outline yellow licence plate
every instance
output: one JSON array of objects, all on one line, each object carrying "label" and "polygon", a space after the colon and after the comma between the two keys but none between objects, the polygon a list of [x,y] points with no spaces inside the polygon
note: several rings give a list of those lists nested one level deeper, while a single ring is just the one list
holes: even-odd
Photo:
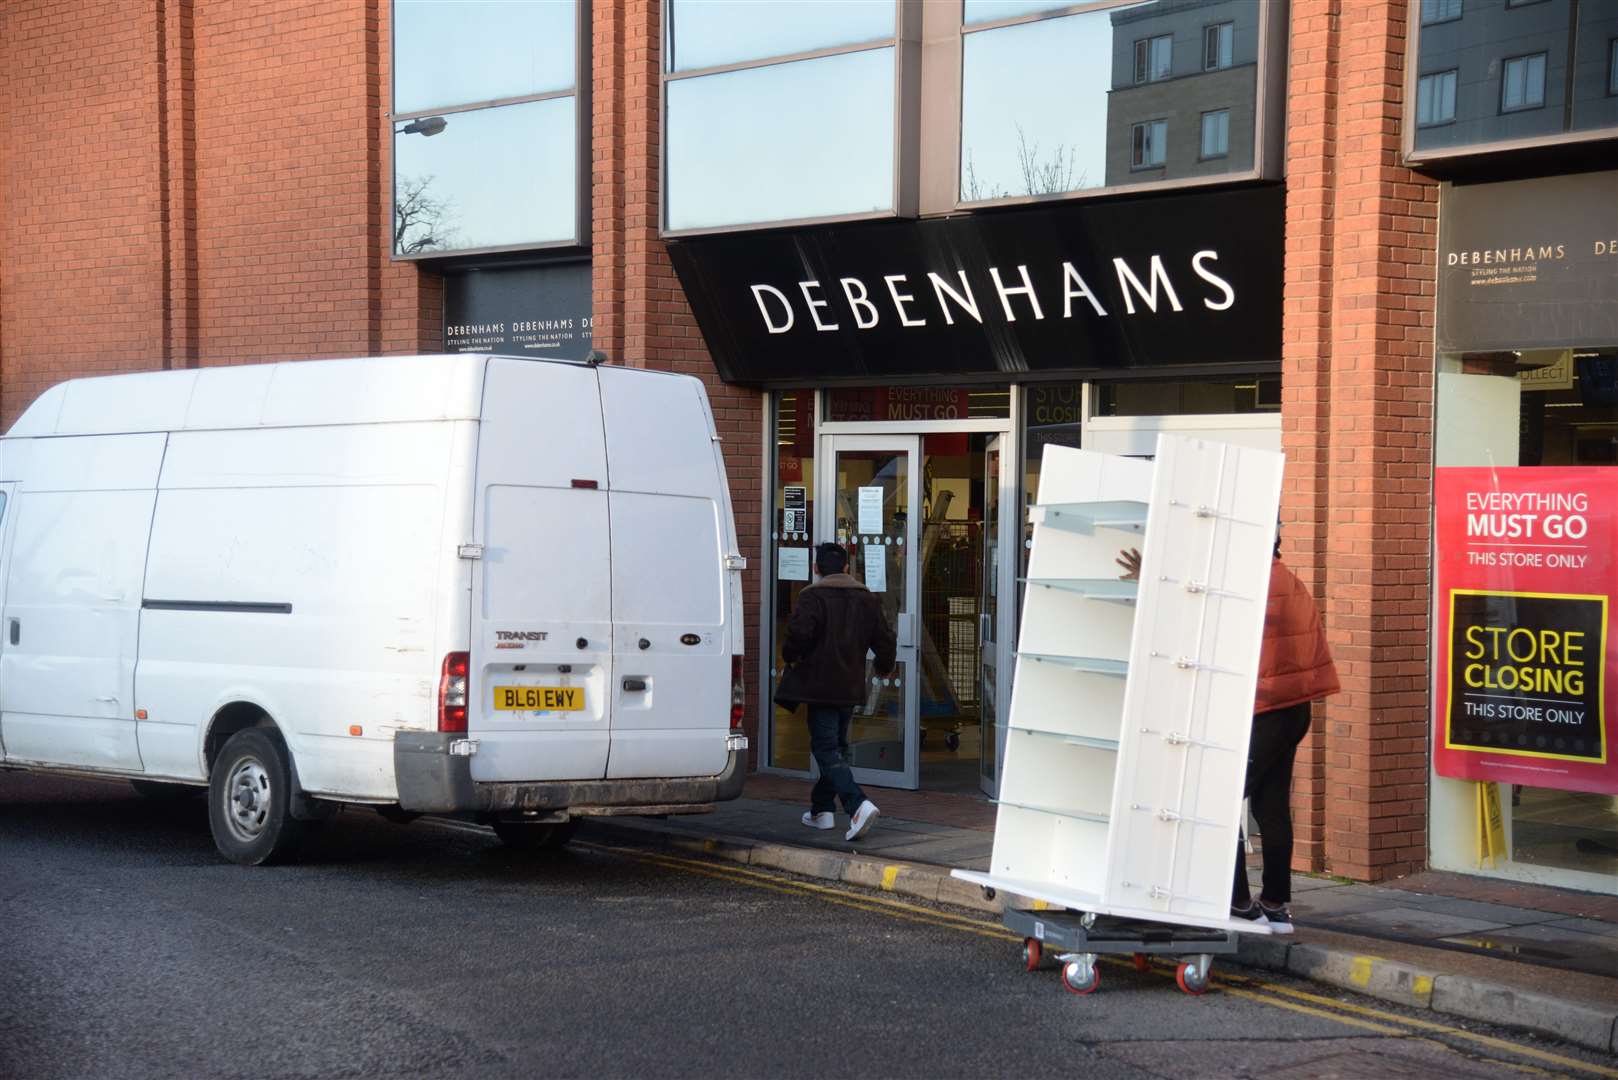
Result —
[{"label": "yellow licence plate", "polygon": [[499,711],[582,711],[585,706],[585,695],[583,687],[496,686],[493,690],[495,709]]}]

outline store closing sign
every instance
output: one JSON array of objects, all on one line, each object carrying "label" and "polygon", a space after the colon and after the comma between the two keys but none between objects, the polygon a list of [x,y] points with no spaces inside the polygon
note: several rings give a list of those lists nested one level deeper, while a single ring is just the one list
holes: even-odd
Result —
[{"label": "store closing sign", "polygon": [[1614,643],[1608,631],[1609,612],[1618,589],[1618,470],[1599,468],[1525,468],[1439,468],[1436,481],[1439,664],[1435,668],[1434,762],[1440,776],[1618,795],[1618,772],[1612,753],[1615,706],[1611,673]]}]

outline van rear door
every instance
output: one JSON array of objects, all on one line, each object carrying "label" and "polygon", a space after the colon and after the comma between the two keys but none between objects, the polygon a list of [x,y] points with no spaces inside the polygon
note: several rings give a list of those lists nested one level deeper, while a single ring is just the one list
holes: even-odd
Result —
[{"label": "van rear door", "polygon": [[491,358],[488,362],[480,424],[474,516],[475,564],[467,730],[479,744],[470,766],[475,782],[598,779],[605,775],[609,746],[612,658],[611,570],[606,461],[596,372],[588,367]]},{"label": "van rear door", "polygon": [[726,558],[736,547],[728,493],[701,384],[695,379],[603,366],[599,374],[611,486],[612,588],[614,674],[609,779],[716,775],[726,766],[730,717],[732,630],[726,623],[731,610]]}]

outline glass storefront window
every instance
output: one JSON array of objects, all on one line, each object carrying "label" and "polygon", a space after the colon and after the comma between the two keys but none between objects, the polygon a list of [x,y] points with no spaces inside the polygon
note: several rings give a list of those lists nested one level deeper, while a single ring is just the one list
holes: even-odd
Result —
[{"label": "glass storefront window", "polygon": [[[1481,466],[1517,472],[1543,467],[1603,468],[1618,465],[1618,346],[1442,356],[1439,361],[1435,448],[1437,466]],[[1492,868],[1478,865],[1475,782],[1435,774],[1431,794],[1431,848],[1434,867],[1611,892],[1618,888],[1618,796],[1602,792],[1542,787],[1531,782],[1535,770],[1547,762],[1523,757],[1518,774],[1527,782],[1498,784],[1507,845],[1505,864]],[[1489,577],[1489,589],[1509,593],[1519,587],[1508,568]]]},{"label": "glass storefront window", "polygon": [[969,25],[1004,20],[1026,15],[1057,11],[1073,6],[1071,0],[964,0],[964,22]]},{"label": "glass storefront window", "polygon": [[418,121],[394,121],[394,252],[403,255],[488,247],[552,243],[573,239],[576,233],[575,102],[570,96],[492,108],[450,113],[436,118],[436,131],[408,130]]},{"label": "glass storefront window", "polygon": [[[1186,6],[1149,2],[973,31],[972,22],[1043,10],[1046,4],[967,5],[963,48],[960,198],[966,202],[1063,193],[1098,187],[1248,171],[1254,167],[1258,37],[1262,5],[1236,0]],[[1203,113],[1227,111],[1222,155],[1203,154]],[[1206,31],[1210,23],[1222,24],[1210,67]],[[1150,153],[1143,156],[1142,131],[1152,134]]]},{"label": "glass storefront window", "polygon": [[826,391],[824,419],[829,422],[912,421],[1005,418],[1010,417],[1010,391],[1007,387],[989,388],[910,386],[833,388]]},{"label": "glass storefront window", "polygon": [[[894,48],[886,47],[667,81],[665,194],[668,229],[674,230],[720,227],[782,220],[891,212],[894,205]],[[838,117],[835,153],[816,135],[828,116]]]},{"label": "glass storefront window", "polygon": [[[774,627],[768,699],[773,699],[775,681],[784,666],[779,653],[786,623],[798,595],[811,581],[814,496],[815,390],[782,391],[775,395],[775,455],[776,471],[770,532],[770,557],[774,595]],[[804,708],[795,712],[773,705],[768,764],[772,768],[807,772],[811,765]]]},{"label": "glass storefront window", "polygon": [[667,70],[679,72],[891,39],[895,36],[896,0],[841,0],[834,4],[811,0],[669,0],[666,36]]},{"label": "glass storefront window", "polygon": [[1093,412],[1094,416],[1122,416],[1238,414],[1258,412],[1277,412],[1280,407],[1280,376],[1265,377],[1243,376],[1222,380],[1133,381],[1095,384]]},{"label": "glass storefront window", "polygon": [[[1418,112],[1412,147],[1416,153],[1618,127],[1618,98],[1611,91],[1613,40],[1618,37],[1618,5],[1553,3],[1514,5],[1504,0],[1466,0],[1465,4],[1425,0],[1417,46],[1418,66],[1423,78],[1415,103]],[[1434,72],[1442,79],[1427,85]]]},{"label": "glass storefront window", "polygon": [[405,113],[567,90],[575,84],[575,4],[570,0],[523,4],[485,0],[396,0],[394,7],[394,112]]}]

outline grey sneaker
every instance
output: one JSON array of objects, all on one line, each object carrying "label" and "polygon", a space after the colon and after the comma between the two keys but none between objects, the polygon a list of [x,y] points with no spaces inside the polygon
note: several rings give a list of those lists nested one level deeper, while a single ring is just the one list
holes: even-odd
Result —
[{"label": "grey sneaker", "polygon": [[1294,930],[1292,918],[1288,904],[1271,905],[1261,899],[1255,904],[1270,925],[1272,933],[1286,935],[1292,934]]}]

